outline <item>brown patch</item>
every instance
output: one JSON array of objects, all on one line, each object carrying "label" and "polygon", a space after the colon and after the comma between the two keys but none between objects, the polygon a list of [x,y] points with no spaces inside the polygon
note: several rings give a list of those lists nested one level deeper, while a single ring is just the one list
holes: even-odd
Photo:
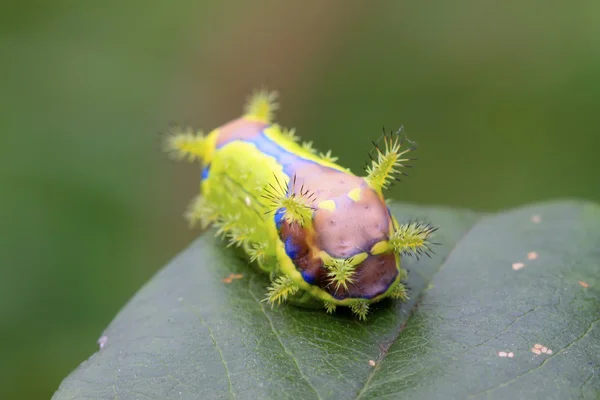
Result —
[{"label": "brown patch", "polygon": [[531,218],[531,221],[536,224],[541,222],[541,216],[537,215],[533,215]]},{"label": "brown patch", "polygon": [[538,258],[538,253],[534,251],[530,252],[529,252],[527,256],[528,260],[534,260]]},{"label": "brown patch", "polygon": [[222,282],[228,284],[232,283],[233,280],[243,278],[243,275],[241,274],[234,274],[232,273],[225,278],[221,279]]},{"label": "brown patch", "polygon": [[578,281],[579,284],[584,288],[588,288],[589,286],[589,284],[583,281]]},{"label": "brown patch", "polygon": [[376,366],[376,362],[373,360],[369,360],[369,364],[371,367],[375,367]]},{"label": "brown patch", "polygon": [[310,245],[311,239],[311,234],[309,230],[302,227],[296,222],[290,223],[284,221],[281,226],[280,237],[282,241],[290,240],[297,251],[296,256],[292,261],[298,270],[316,278],[313,284],[318,285],[321,283],[323,273],[324,273],[322,260],[314,255]]}]

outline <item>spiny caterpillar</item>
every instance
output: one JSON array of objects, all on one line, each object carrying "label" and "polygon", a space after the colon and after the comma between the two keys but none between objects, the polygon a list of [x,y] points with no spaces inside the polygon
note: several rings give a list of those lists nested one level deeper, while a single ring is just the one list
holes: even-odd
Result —
[{"label": "spiny caterpillar", "polygon": [[409,298],[403,282],[407,272],[401,268],[401,254],[429,255],[432,235],[437,229],[428,224],[417,222],[398,224],[386,204],[382,192],[402,171],[410,159],[404,157],[412,148],[403,149],[404,141],[399,132],[384,134],[382,146],[377,144],[365,177],[359,177],[337,164],[330,152],[318,154],[309,142],[300,145],[294,130],[285,128],[273,122],[276,94],[260,90],[251,96],[241,117],[207,133],[176,129],[167,136],[166,149],[174,158],[200,162],[202,166],[200,193],[192,202],[186,214],[192,225],[198,222],[203,229],[212,224],[216,227],[217,234],[228,240],[229,245],[242,247],[249,259],[270,275],[271,281],[265,299],[271,306],[287,301],[303,306],[320,306],[330,314],[339,306],[347,306],[362,320],[366,319],[370,304],[389,297],[405,301]]}]

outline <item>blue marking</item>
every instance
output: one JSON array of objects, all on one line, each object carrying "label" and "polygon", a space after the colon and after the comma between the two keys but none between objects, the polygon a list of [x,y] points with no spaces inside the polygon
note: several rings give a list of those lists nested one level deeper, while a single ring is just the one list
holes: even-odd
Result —
[{"label": "blue marking", "polygon": [[286,210],[285,206],[277,210],[274,215],[274,219],[276,226],[277,230],[280,230],[283,222]]},{"label": "blue marking", "polygon": [[[297,168],[302,164],[316,164],[321,165],[316,162],[302,157],[290,152],[286,149],[268,137],[264,132],[264,131],[254,137],[247,139],[233,139],[233,140],[220,143],[217,147],[218,149],[232,142],[239,141],[250,143],[254,145],[258,150],[275,158],[278,163],[282,165],[283,172],[290,177],[293,176]],[[320,165],[324,168],[331,169],[333,168]],[[344,172],[336,170],[341,173]]]},{"label": "blue marking", "polygon": [[316,281],[316,276],[309,273],[308,271],[304,270],[300,272],[302,276],[304,281],[310,284],[314,284]]},{"label": "blue marking", "polygon": [[201,173],[201,180],[203,180],[207,179],[209,175],[210,165],[210,164],[203,168],[203,169]]},{"label": "blue marking", "polygon": [[286,254],[291,258],[289,259],[295,260],[297,256],[299,251],[298,246],[293,243],[291,237],[287,237],[285,241],[285,248]]}]

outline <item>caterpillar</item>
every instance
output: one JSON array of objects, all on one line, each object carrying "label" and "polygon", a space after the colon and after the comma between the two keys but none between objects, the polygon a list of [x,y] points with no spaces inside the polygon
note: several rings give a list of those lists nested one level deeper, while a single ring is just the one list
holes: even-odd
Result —
[{"label": "caterpillar", "polygon": [[273,306],[287,301],[300,306],[324,308],[327,313],[333,313],[338,306],[348,307],[360,320],[366,320],[370,305],[388,297],[405,301],[409,298],[404,282],[408,274],[401,266],[401,255],[430,255],[435,226],[415,221],[399,224],[387,205],[382,192],[401,174],[411,159],[404,156],[415,148],[403,146],[407,141],[397,132],[385,133],[375,147],[364,178],[337,164],[331,152],[317,153],[310,142],[300,144],[294,129],[288,129],[274,122],[274,111],[278,108],[277,93],[261,90],[253,93],[247,101],[242,116],[206,133],[190,129],[173,128],[165,138],[166,151],[175,159],[201,163],[200,194],[192,201],[185,215],[192,225],[199,224],[203,229],[211,225],[216,228],[216,234],[227,240],[229,246],[241,247],[251,262],[270,275],[271,283],[264,300]]}]

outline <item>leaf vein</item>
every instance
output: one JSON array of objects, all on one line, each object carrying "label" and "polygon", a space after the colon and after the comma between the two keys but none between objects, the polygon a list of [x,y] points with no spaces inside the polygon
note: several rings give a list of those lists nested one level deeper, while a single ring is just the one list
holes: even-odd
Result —
[{"label": "leaf vein", "polygon": [[284,344],[280,336],[275,328],[272,320],[267,313],[261,300],[257,298],[253,292],[250,288],[255,275],[253,275],[250,279],[248,291],[255,301],[256,301],[265,317],[269,323],[270,327],[281,346],[288,355],[292,360],[299,371],[301,377],[313,391],[317,397],[317,399],[321,399],[320,395],[310,382],[299,365],[297,360],[288,348]]}]

